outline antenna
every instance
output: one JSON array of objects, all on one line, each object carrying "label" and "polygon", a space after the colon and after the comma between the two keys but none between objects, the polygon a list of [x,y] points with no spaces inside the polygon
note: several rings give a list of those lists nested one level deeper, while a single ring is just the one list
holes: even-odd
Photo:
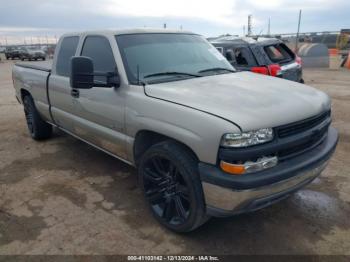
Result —
[{"label": "antenna", "polygon": [[298,25],[298,26],[296,38],[295,48],[295,52],[298,53],[298,45],[299,39],[300,27],[301,19],[302,11],[300,8],[299,12]]},{"label": "antenna", "polygon": [[140,85],[140,77],[139,68],[139,64],[137,64],[137,84]]},{"label": "antenna", "polygon": [[270,29],[270,17],[268,20],[268,33],[267,31],[268,36],[270,36],[270,32],[271,34]]}]

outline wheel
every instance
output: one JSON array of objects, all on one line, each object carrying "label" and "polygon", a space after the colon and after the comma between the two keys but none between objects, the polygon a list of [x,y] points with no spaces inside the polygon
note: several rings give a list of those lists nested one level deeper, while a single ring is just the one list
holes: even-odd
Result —
[{"label": "wheel", "polygon": [[46,59],[47,58],[43,57],[42,60],[45,61]]},{"label": "wheel", "polygon": [[22,56],[21,61],[24,61],[24,58]]},{"label": "wheel", "polygon": [[305,82],[303,78],[301,78],[300,81],[301,84],[304,84]]},{"label": "wheel", "polygon": [[9,60],[9,58],[10,57],[6,56],[6,60]]},{"label": "wheel", "polygon": [[35,58],[33,59],[36,61],[39,59]]},{"label": "wheel", "polygon": [[42,119],[36,108],[33,100],[31,96],[29,95],[28,95],[24,97],[23,102],[25,115],[28,128],[29,131],[32,138],[36,140],[40,140],[49,138],[52,134],[52,126],[44,121]]},{"label": "wheel", "polygon": [[176,232],[188,232],[195,229],[207,221],[205,206],[202,188],[197,168],[198,162],[194,156],[188,150],[178,143],[171,141],[166,141],[155,145],[148,149],[141,158],[140,163],[138,168],[140,183],[143,189],[146,200],[155,218],[165,227]]}]

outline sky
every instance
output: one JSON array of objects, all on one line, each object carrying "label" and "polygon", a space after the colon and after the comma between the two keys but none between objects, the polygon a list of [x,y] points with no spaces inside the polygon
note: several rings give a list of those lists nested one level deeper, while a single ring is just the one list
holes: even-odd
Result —
[{"label": "sky", "polygon": [[82,0],[0,0],[0,44],[8,43],[53,42],[62,34],[66,32],[87,30],[129,28],[145,27],[160,28],[166,23],[168,28],[189,30],[203,35],[207,37],[225,34],[243,34],[243,26],[247,26],[247,18],[250,13],[253,18],[253,34],[267,33],[269,17],[271,21],[271,33],[293,33],[297,31],[297,26],[299,9],[302,9],[301,32],[320,31],[338,31],[342,28],[350,28],[350,0],[344,0],[217,0],[213,1],[205,0]]}]

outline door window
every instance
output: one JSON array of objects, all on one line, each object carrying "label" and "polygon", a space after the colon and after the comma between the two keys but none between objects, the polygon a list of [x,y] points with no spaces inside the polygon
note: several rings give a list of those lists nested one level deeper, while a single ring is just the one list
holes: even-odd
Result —
[{"label": "door window", "polygon": [[62,41],[58,55],[57,54],[56,73],[59,75],[68,77],[70,73],[70,60],[72,56],[74,56],[76,51],[79,40],[79,36],[72,36],[70,37],[65,37]]},{"label": "door window", "polygon": [[250,50],[249,49],[244,47],[239,47],[241,48],[230,48],[226,50],[226,57],[228,61],[238,67],[249,67],[256,66],[256,62],[255,62]]},{"label": "door window", "polygon": [[[117,69],[111,46],[108,39],[104,37],[100,36],[88,36],[85,40],[81,54],[83,56],[89,57],[93,60],[94,66],[94,72],[99,73],[116,72]],[[95,76],[95,81],[102,82],[106,82],[106,77],[102,76]]]}]

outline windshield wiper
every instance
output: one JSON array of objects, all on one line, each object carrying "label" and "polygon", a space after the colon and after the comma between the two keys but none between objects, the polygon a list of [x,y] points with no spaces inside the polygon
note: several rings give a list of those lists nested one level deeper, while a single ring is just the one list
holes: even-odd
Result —
[{"label": "windshield wiper", "polygon": [[201,73],[213,71],[225,71],[232,72],[236,72],[236,71],[231,69],[218,67],[213,67],[215,68],[210,68],[202,70],[201,70],[197,73]]},{"label": "windshield wiper", "polygon": [[171,75],[183,75],[195,77],[202,77],[199,75],[190,73],[182,72],[177,72],[173,71],[175,72],[163,72],[151,74],[145,76],[142,78],[147,78],[156,76]]}]

